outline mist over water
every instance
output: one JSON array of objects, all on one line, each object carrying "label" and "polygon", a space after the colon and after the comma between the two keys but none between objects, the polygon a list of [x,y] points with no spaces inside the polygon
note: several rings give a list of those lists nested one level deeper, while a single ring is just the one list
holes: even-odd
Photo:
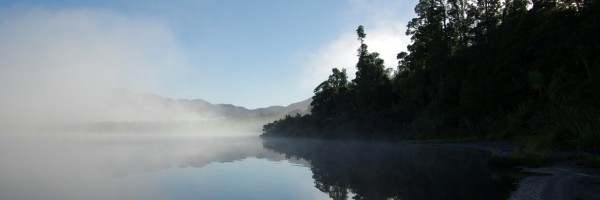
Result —
[{"label": "mist over water", "polygon": [[255,119],[249,118],[229,119],[217,111],[204,109],[189,101],[178,101],[144,93],[150,93],[161,83],[188,66],[182,52],[175,42],[171,32],[162,24],[124,16],[110,11],[86,10],[61,10],[32,9],[0,20],[0,132],[0,199],[59,200],[94,199],[148,199],[143,195],[152,196],[154,183],[140,180],[129,180],[123,183],[129,176],[173,169],[200,168],[215,162],[230,162],[247,158],[267,158],[274,161],[285,159],[282,155],[264,150],[257,138],[240,138],[232,136],[249,135],[258,135],[262,124],[271,119]]}]

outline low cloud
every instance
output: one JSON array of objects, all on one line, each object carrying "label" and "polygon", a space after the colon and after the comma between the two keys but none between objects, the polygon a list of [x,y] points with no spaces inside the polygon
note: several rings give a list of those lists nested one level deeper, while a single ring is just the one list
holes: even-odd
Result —
[{"label": "low cloud", "polygon": [[[41,8],[36,8],[19,11],[0,20],[0,82],[0,90],[3,94],[0,100],[0,122],[7,124],[25,122],[48,123],[66,121],[94,121],[116,119],[119,112],[110,111],[111,95],[115,88],[124,88],[140,92],[150,92],[160,84],[162,79],[175,75],[175,72],[187,66],[185,55],[167,26],[159,22],[126,16],[112,11],[79,9],[67,10],[52,10]],[[135,120],[135,116],[131,116],[131,120]]]}]

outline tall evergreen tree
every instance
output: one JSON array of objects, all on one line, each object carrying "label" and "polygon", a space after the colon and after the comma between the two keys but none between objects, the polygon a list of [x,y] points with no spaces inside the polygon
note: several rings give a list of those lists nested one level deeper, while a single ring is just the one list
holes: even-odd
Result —
[{"label": "tall evergreen tree", "polygon": [[383,109],[387,106],[386,98],[388,86],[390,85],[390,80],[385,68],[383,59],[380,58],[377,52],[370,53],[368,50],[368,46],[364,42],[366,35],[364,32],[364,28],[361,24],[357,30],[358,39],[361,43],[358,52],[358,61],[356,65],[357,70],[355,79],[351,81],[353,82],[357,97],[357,107],[361,113],[365,114]]}]

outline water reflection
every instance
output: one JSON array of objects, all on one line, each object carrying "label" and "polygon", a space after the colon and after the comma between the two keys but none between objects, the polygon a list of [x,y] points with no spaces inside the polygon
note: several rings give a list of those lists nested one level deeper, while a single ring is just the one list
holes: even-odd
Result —
[{"label": "water reflection", "polygon": [[234,138],[210,138],[164,135],[34,135],[29,136],[1,135],[0,143],[0,199],[62,200],[79,199],[296,199],[504,199],[513,187],[511,179],[488,169],[485,154],[479,152],[380,142],[354,142],[289,139],[261,139],[256,137]]},{"label": "water reflection", "polygon": [[291,139],[265,138],[262,146],[289,157],[302,158],[310,162],[316,188],[337,200],[351,199],[506,199],[508,195],[514,188],[514,180],[509,176],[489,170],[486,161],[486,155],[481,152],[404,144],[380,142],[360,142],[326,141],[303,139]]},{"label": "water reflection", "polygon": [[[83,199],[89,200],[98,199],[135,199],[134,196],[144,200],[146,196],[160,196],[155,191],[161,191],[161,187],[150,187],[161,183],[152,178],[172,169],[190,169],[185,172],[203,171],[208,166],[217,163],[229,163],[251,157],[268,160],[279,161],[286,160],[283,155],[264,149],[260,139],[256,137],[235,138],[231,137],[212,138],[168,135],[103,134],[57,135],[0,135],[0,159],[2,163],[0,167],[0,199],[56,200]],[[127,178],[142,175],[150,179],[133,179],[123,186],[119,181]],[[186,182],[182,180],[178,186],[184,186]],[[196,187],[192,185],[187,187]]]}]

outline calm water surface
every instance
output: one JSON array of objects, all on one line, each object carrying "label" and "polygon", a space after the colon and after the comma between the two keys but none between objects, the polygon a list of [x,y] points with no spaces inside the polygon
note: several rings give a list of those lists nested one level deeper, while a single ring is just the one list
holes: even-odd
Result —
[{"label": "calm water surface", "polygon": [[490,169],[487,165],[488,154],[484,152],[400,143],[378,142],[326,141],[303,139],[263,139],[255,137],[231,138],[205,138],[174,136],[154,136],[126,135],[122,136],[76,136],[18,137],[3,138],[0,142],[0,158],[5,162],[0,167],[0,199],[208,199],[410,199],[505,199],[514,188],[514,179],[508,174]]}]

